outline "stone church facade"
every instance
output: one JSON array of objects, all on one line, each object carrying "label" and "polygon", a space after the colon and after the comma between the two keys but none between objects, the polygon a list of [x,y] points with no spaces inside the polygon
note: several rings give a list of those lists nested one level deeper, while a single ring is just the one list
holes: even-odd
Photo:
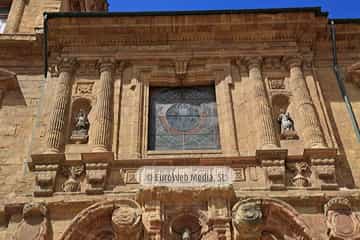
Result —
[{"label": "stone church facade", "polygon": [[[223,11],[128,13],[107,13],[108,5],[105,0],[8,0],[0,3],[0,212],[0,239],[29,240],[105,240],[116,239],[139,240],[239,240],[243,239],[290,240],[360,239],[360,136],[357,121],[360,117],[360,23],[358,19],[332,20],[318,8]],[[185,186],[172,185],[170,179],[167,184],[147,185],[140,180],[139,169],[160,168],[186,172],[194,169],[231,170],[230,184],[200,184],[192,180]]]}]

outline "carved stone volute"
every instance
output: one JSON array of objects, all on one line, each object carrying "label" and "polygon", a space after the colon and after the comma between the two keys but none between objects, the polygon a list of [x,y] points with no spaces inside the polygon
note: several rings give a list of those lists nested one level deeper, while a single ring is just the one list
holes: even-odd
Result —
[{"label": "carved stone volute", "polygon": [[237,239],[243,238],[248,239],[256,239],[261,236],[261,229],[263,222],[263,215],[261,207],[261,201],[255,200],[245,200],[239,202],[233,207],[232,214],[232,223],[235,231],[234,235],[236,240]]},{"label": "carved stone volute", "polygon": [[43,203],[35,202],[31,202],[25,204],[23,208],[23,219],[18,225],[13,237],[13,240],[50,240],[49,229],[49,223],[47,217],[47,206]]}]

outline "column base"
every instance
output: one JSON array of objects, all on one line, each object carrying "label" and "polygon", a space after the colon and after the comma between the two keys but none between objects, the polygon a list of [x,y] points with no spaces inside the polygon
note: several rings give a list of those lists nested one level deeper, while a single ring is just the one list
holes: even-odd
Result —
[{"label": "column base", "polygon": [[48,154],[56,154],[60,153],[60,150],[55,148],[50,148],[48,149],[43,153]]},{"label": "column base", "polygon": [[92,152],[108,152],[108,150],[106,146],[102,145],[97,145],[93,147]]},{"label": "column base", "polygon": [[261,150],[265,150],[280,149],[278,148],[280,147],[275,144],[266,144],[262,146],[261,145]]}]

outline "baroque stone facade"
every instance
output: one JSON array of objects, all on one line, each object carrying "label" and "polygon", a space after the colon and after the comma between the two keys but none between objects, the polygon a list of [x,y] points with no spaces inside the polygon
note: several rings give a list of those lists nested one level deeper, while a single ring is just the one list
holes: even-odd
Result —
[{"label": "baroque stone facade", "polygon": [[[14,0],[0,6],[9,12],[0,16],[7,22],[0,37],[0,239],[33,240],[105,240],[109,239],[160,240],[208,240],[277,239],[290,240],[360,239],[360,164],[360,145],[356,120],[360,118],[360,26],[358,20],[337,20],[331,25],[326,13],[317,8],[167,13],[107,13],[108,5],[105,0]],[[187,187],[170,184],[151,186],[139,182],[138,170],[148,166],[178,169],[196,167],[228,167],[233,173],[232,184],[199,184],[194,180]],[[336,43],[336,56],[331,54]],[[336,35],[333,42],[331,32]]]}]

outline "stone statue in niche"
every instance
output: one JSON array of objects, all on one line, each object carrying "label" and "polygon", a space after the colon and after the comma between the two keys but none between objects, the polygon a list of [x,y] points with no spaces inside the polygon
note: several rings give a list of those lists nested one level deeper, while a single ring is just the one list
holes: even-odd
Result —
[{"label": "stone statue in niche", "polygon": [[283,109],[280,109],[280,113],[278,116],[277,120],[280,126],[280,138],[283,139],[289,140],[292,139],[296,139],[298,138],[296,133],[295,131],[294,122],[290,115],[291,114]]},{"label": "stone statue in niche", "polygon": [[74,128],[72,132],[71,139],[72,141],[78,144],[82,143],[86,143],[88,140],[88,132],[90,125],[89,121],[88,120],[88,115],[84,109],[80,109],[78,113],[76,115],[74,119],[75,119],[75,124]]}]

